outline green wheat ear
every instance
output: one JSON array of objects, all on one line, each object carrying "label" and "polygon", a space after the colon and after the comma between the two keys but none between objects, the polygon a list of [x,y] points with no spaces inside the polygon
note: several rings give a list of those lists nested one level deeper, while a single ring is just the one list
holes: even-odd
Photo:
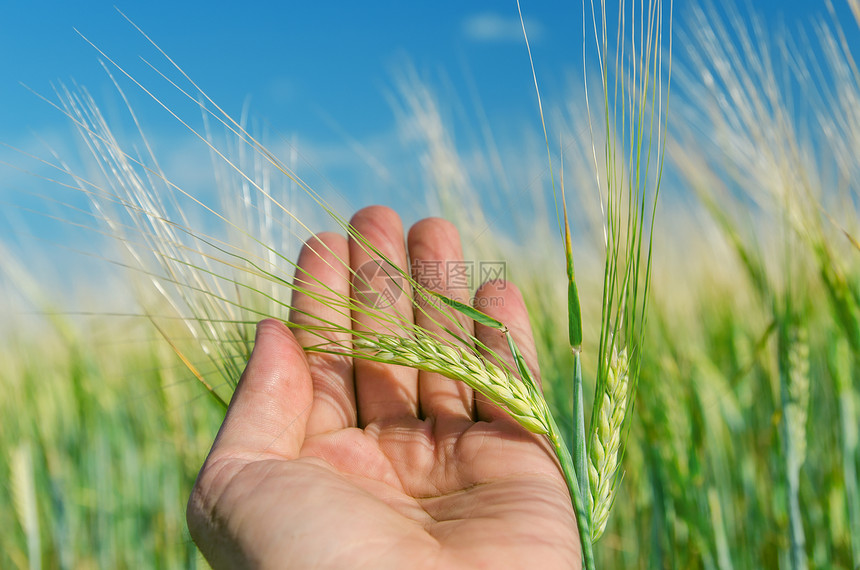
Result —
[{"label": "green wheat ear", "polygon": [[364,358],[402,365],[440,374],[452,379],[461,381],[480,393],[507,412],[522,426],[533,433],[546,434],[550,429],[549,417],[550,413],[545,401],[540,393],[530,389],[527,383],[517,378],[505,367],[499,366],[484,358],[474,350],[441,342],[438,338],[417,327],[411,336],[377,335],[355,341],[357,348],[368,351]]},{"label": "green wheat ear", "polygon": [[809,361],[810,355],[807,329],[795,325],[788,333],[786,354],[787,376],[784,398],[785,421],[790,440],[790,444],[793,448],[796,462],[794,468],[799,470],[806,460],[807,452],[807,438],[806,427],[808,415],[810,392],[810,368]]},{"label": "green wheat ear", "polygon": [[594,419],[596,428],[590,441],[590,451],[588,469],[589,474],[592,527],[592,541],[597,541],[604,532],[614,500],[617,486],[620,478],[620,463],[624,421],[628,410],[628,399],[630,394],[629,361],[626,348],[619,350],[614,348],[608,367],[608,372],[602,393],[597,396],[598,408]]}]

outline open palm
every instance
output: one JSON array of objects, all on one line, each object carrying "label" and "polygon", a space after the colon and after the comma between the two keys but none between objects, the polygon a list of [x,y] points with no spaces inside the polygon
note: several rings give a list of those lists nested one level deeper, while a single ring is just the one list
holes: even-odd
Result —
[{"label": "open palm", "polygon": [[[566,486],[549,445],[542,438],[526,432],[503,412],[464,385],[433,374],[335,355],[305,354],[302,347],[320,343],[318,337],[300,328],[293,333],[278,321],[268,320],[259,324],[255,347],[214,445],[196,483],[188,508],[189,529],[213,567],[328,568],[572,568],[580,566],[576,525]],[[305,292],[294,295],[292,322],[311,325],[324,321],[373,330],[374,321],[359,311],[351,320],[317,300],[315,291],[350,295],[350,272],[343,259],[356,271],[370,259],[364,247],[333,234],[322,234],[307,244],[300,257],[296,280]],[[458,232],[448,223],[434,218],[419,222],[411,230],[406,248],[399,218],[387,208],[371,207],[357,213],[352,226],[392,261],[407,267],[407,250],[415,269],[417,261],[445,263],[462,261]],[[534,348],[522,299],[511,285],[498,282],[485,285],[476,294],[487,312],[508,325],[535,372]],[[404,294],[383,310],[413,317],[415,324],[433,330],[431,314],[412,311],[412,302]],[[502,353],[506,340],[496,331],[463,321],[485,345]],[[443,286],[435,289],[468,303],[468,290]]]}]

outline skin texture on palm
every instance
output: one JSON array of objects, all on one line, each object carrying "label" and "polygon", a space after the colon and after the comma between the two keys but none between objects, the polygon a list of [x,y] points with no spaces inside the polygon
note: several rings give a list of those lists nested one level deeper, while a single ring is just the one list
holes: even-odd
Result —
[{"label": "skin texture on palm", "polygon": [[[276,320],[266,320],[259,324],[253,354],[237,387],[221,429],[196,482],[188,507],[188,524],[195,541],[214,568],[558,568],[580,568],[576,525],[566,486],[546,439],[530,434],[501,411],[465,385],[431,373],[328,354],[305,353],[301,347],[319,343],[318,336],[299,329],[292,331]],[[313,298],[314,289],[350,295],[350,275],[342,261],[356,269],[371,258],[361,245],[336,234],[321,234],[307,244],[300,255],[296,280],[307,292],[294,295],[292,321],[306,325],[330,319],[343,326],[373,331],[378,324],[364,314],[354,313],[355,323]],[[407,268],[407,256],[413,260],[463,260],[457,231],[441,219],[425,219],[412,227],[405,244],[400,219],[388,208],[371,207],[358,212],[350,222],[357,231],[395,263]],[[477,291],[477,299],[495,298],[487,312],[508,325],[534,372],[538,369],[524,301],[511,284],[489,283]],[[462,320],[485,345],[505,355],[507,343],[500,332]],[[385,311],[412,316],[411,299],[400,297]],[[432,314],[414,314],[415,323],[433,331]],[[466,290],[439,290],[468,303]]]}]

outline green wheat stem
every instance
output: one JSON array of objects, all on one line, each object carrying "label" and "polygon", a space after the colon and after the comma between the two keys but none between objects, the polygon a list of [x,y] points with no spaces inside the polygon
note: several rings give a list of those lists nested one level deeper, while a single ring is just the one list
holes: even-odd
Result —
[{"label": "green wheat stem", "polygon": [[584,568],[588,570],[596,569],[592,545],[588,510],[586,508],[577,475],[577,471],[574,462],[560,429],[551,413],[548,420],[550,430],[547,436],[554,447],[557,456],[572,500],[579,534]]},{"label": "green wheat stem", "polygon": [[[547,408],[545,414],[545,423],[548,428],[546,435],[554,447],[559,462],[570,494],[578,529],[584,565],[587,570],[593,570],[595,566],[592,547],[590,517],[589,512],[584,503],[575,465],[561,431],[551,411]],[[505,332],[510,349],[523,383],[531,393],[538,397],[543,398],[540,388],[532,376],[518,348],[509,331],[505,328]]]},{"label": "green wheat stem", "polygon": [[589,473],[587,467],[588,456],[587,449],[587,436],[585,422],[582,373],[581,362],[581,351],[574,351],[574,358],[573,410],[574,414],[573,446],[576,471],[579,475],[579,487],[582,494],[589,502],[587,508],[589,527],[591,523],[590,515],[592,508],[589,490]]}]

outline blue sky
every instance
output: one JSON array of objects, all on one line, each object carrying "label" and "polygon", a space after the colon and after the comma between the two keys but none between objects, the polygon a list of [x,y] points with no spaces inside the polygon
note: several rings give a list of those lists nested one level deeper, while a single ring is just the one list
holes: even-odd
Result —
[{"label": "blue sky", "polygon": [[[392,75],[408,61],[423,72],[432,73],[442,70],[461,85],[466,67],[490,112],[503,114],[532,101],[528,62],[516,23],[516,4],[507,2],[336,2],[259,2],[254,9],[239,8],[237,3],[157,2],[117,4],[193,76],[216,101],[235,114],[248,99],[253,113],[283,132],[300,131],[320,137],[331,136],[330,123],[334,120],[342,130],[357,138],[386,128],[393,118],[384,93],[392,85]],[[57,118],[17,84],[22,82],[42,93],[50,90],[50,82],[74,80],[94,91],[97,96],[111,90],[93,49],[74,32],[74,27],[124,64],[134,63],[135,56],[152,52],[108,2],[65,3],[61,6],[44,8],[39,2],[13,2],[0,9],[0,53],[15,54],[0,61],[0,99],[6,103],[0,114],[0,128],[5,136],[56,124]],[[573,3],[546,3],[528,15],[541,80],[550,85],[578,56],[580,19]]]},{"label": "blue sky", "polygon": [[[76,33],[75,28],[136,74],[143,69],[137,56],[154,52],[112,6],[117,5],[179,63],[226,111],[237,116],[248,102],[253,117],[278,137],[295,137],[313,150],[314,168],[324,169],[335,187],[369,179],[349,169],[363,161],[346,159],[352,140],[373,149],[375,144],[392,144],[395,121],[388,97],[397,74],[411,66],[437,86],[444,97],[451,93],[468,102],[475,92],[497,136],[514,141],[523,128],[539,129],[528,57],[521,38],[515,1],[484,0],[419,2],[395,1],[359,2],[268,2],[248,3],[148,1],[45,2],[5,0],[0,6],[0,142],[31,150],[37,137],[55,143],[72,137],[62,117],[19,84],[47,94],[56,81],[87,86],[110,116],[121,107],[93,49]],[[578,1],[522,1],[545,103],[559,102],[568,88],[570,74],[581,74],[581,8]],[[791,29],[827,16],[826,2],[815,0],[758,0],[742,5],[763,15],[767,27]],[[0,179],[0,201],[22,203],[15,193],[31,185],[24,177]],[[145,128],[158,135],[166,114],[141,107]],[[843,0],[834,0],[852,42],[857,44],[858,33]],[[676,24],[682,28],[693,0],[676,0]],[[21,226],[0,228],[0,241],[14,241]],[[474,114],[474,108],[465,103],[463,114],[452,121]],[[7,153],[0,152],[0,160],[10,160]]]},{"label": "blue sky", "polygon": [[[461,93],[466,72],[471,77],[491,118],[534,108],[527,57],[518,31],[515,1],[488,0],[416,2],[392,1],[362,2],[262,2],[240,5],[236,2],[124,2],[120,1],[54,2],[7,0],[0,4],[0,117],[0,137],[14,140],[27,130],[56,125],[57,117],[18,84],[22,82],[41,92],[48,92],[51,82],[74,80],[101,95],[111,90],[93,49],[74,32],[75,27],[116,59],[129,64],[139,54],[150,53],[137,34],[112,8],[116,4],[167,51],[222,105],[236,114],[247,99],[255,116],[264,118],[279,130],[319,131],[318,136],[330,136],[324,125],[334,120],[350,135],[360,137],[391,122],[391,113],[383,92],[390,87],[392,74],[408,58],[422,73],[444,70]],[[523,1],[522,6],[530,27],[538,76],[550,96],[565,86],[565,72],[577,69],[580,60],[581,20],[578,1]],[[814,0],[757,0],[751,4],[772,25],[807,21],[826,13],[825,2]],[[692,0],[676,1],[676,18],[682,23]],[[841,13],[847,14],[841,0],[834,0]],[[849,22],[846,28],[853,33],[857,27]]]}]

